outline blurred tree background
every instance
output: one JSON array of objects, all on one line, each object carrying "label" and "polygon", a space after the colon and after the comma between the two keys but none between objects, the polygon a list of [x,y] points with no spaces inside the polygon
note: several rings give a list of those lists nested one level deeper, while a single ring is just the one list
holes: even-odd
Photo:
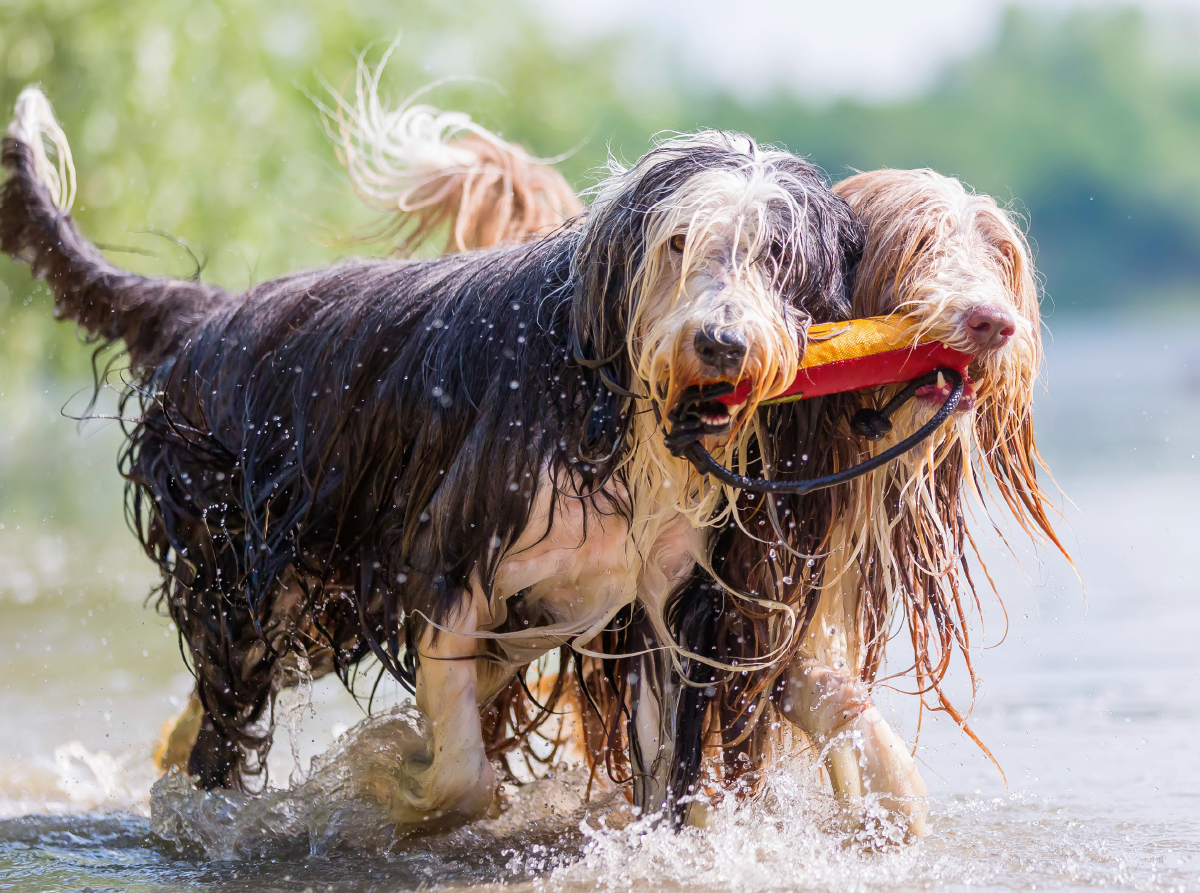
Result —
[{"label": "blurred tree background", "polygon": [[[386,251],[386,246],[354,246],[348,237],[372,222],[351,194],[312,98],[351,87],[358,51],[374,61],[397,34],[403,35],[385,80],[395,101],[435,79],[469,75],[434,89],[431,102],[460,110],[544,157],[572,152],[560,167],[581,188],[608,151],[636,159],[659,131],[717,127],[736,128],[814,158],[836,180],[853,168],[932,166],[998,197],[1026,216],[1057,325],[1085,314],[1132,312],[1193,302],[1200,287],[1200,37],[1196,22],[1156,22],[1135,11],[1107,10],[1051,15],[1015,8],[1007,12],[997,40],[974,58],[948,67],[937,84],[918,97],[884,104],[842,101],[815,107],[782,90],[750,102],[690,80],[667,52],[634,33],[572,42],[558,41],[535,11],[519,4],[422,0],[298,0],[284,5],[259,0],[0,0],[0,109],[8,110],[26,83],[42,83],[72,141],[80,184],[75,214],[84,232],[106,247],[116,262],[142,272],[190,275],[202,259],[204,279],[237,289],[298,268],[325,264],[350,251]],[[115,431],[84,447],[58,412],[66,396],[90,380],[89,351],[80,347],[70,326],[53,323],[50,299],[17,264],[0,259],[0,518],[12,515],[59,526],[117,519],[119,482],[107,462],[84,479],[77,458],[113,455]]]}]

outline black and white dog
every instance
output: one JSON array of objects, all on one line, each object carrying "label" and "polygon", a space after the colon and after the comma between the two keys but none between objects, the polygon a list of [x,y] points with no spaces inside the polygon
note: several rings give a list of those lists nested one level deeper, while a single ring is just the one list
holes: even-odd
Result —
[{"label": "black and white dog", "polygon": [[131,515],[144,547],[163,572],[162,596],[189,654],[204,714],[188,766],[204,787],[233,786],[260,770],[270,739],[269,705],[278,689],[315,664],[346,673],[369,654],[414,692],[429,738],[396,773],[405,781],[391,808],[398,823],[481,815],[492,802],[496,778],[482,739],[481,712],[529,661],[566,643],[588,653],[621,612],[634,624],[621,638],[642,668],[624,677],[628,743],[643,808],[661,805],[672,755],[675,698],[664,695],[675,649],[665,614],[709,562],[715,531],[728,525],[735,501],[663,445],[667,417],[698,385],[750,380],[752,393],[740,407],[701,402],[692,415],[714,456],[742,468],[774,434],[760,420],[800,430],[805,406],[756,415],[756,406],[792,382],[810,322],[847,316],[843,275],[856,224],[811,163],[734,133],[706,132],[666,140],[628,169],[614,165],[579,225],[526,243],[423,261],[348,261],[329,269],[286,276],[238,295],[192,282],[143,278],[118,269],[79,235],[67,212],[73,172],[65,139],[42,93],[22,93],[2,153],[9,178],[0,191],[0,247],[50,283],[59,311],[95,338],[126,343],[132,369],[126,400],[141,408],[122,459]]}]

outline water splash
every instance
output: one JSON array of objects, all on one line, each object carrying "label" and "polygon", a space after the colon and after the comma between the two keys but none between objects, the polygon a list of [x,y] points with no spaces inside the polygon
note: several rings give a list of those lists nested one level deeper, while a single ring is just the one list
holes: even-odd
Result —
[{"label": "water splash", "polygon": [[147,890],[175,890],[197,874],[250,891],[315,888],[405,890],[437,885],[536,893],[681,889],[757,893],[781,890],[882,891],[977,887],[988,889],[1098,888],[1176,892],[1195,889],[1200,853],[1186,828],[1081,818],[1079,808],[1024,793],[994,798],[966,797],[933,803],[932,837],[916,846],[895,843],[904,832],[869,802],[850,814],[838,807],[814,766],[798,759],[773,768],[759,793],[748,799],[726,798],[703,815],[703,825],[674,832],[656,817],[634,817],[620,789],[607,786],[586,803],[587,770],[572,769],[520,787],[504,787],[496,816],[442,834],[397,834],[388,810],[398,755],[425,738],[419,715],[407,704],[359,723],[316,760],[306,782],[257,795],[197,791],[185,777],[165,777],[153,788],[151,821],[104,811],[135,790],[118,760],[70,745],[60,749],[64,766],[52,785],[75,811],[89,809],[87,815],[0,820],[0,872],[19,862],[30,881],[61,871],[66,859],[91,886],[111,887],[131,865]]},{"label": "water splash", "polygon": [[341,737],[313,763],[306,780],[282,790],[268,790],[259,794],[199,790],[183,775],[166,776],[153,787],[151,799],[151,828],[157,836],[183,846],[197,846],[210,859],[222,860],[296,852],[321,855],[349,846],[360,852],[384,853],[397,837],[389,808],[405,781],[396,770],[410,754],[424,748],[427,737],[423,716],[409,703],[367,718]]},{"label": "water splash", "polygon": [[88,809],[107,804],[117,804],[126,803],[134,799],[126,775],[128,759],[121,759],[105,752],[91,752],[78,741],[73,741],[56,748],[54,756],[59,776],[58,787],[65,793],[76,808]]},{"label": "water splash", "polygon": [[74,740],[54,748],[52,764],[45,759],[31,764],[10,764],[0,768],[0,818],[15,817],[35,813],[54,815],[84,812],[112,813],[121,812],[145,813],[155,772],[152,767],[130,755],[115,756],[105,751],[90,751],[80,741]]}]

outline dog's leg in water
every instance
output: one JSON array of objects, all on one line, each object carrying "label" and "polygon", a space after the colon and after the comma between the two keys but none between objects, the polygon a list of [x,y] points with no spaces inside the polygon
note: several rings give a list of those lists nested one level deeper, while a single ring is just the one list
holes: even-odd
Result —
[{"label": "dog's leg in water", "polygon": [[638,641],[638,647],[648,652],[637,659],[628,680],[632,691],[632,714],[629,726],[630,759],[633,770],[634,806],[645,815],[654,815],[676,807],[670,800],[669,782],[676,742],[677,715],[680,689],[669,655],[657,642],[651,630],[646,630],[645,639]]},{"label": "dog's leg in water", "polygon": [[909,837],[918,838],[927,836],[928,792],[905,742],[886,722],[864,683],[854,680],[811,658],[799,657],[789,667],[780,704],[785,717],[803,730],[822,753],[837,799],[845,803],[873,794],[879,795],[881,805],[907,822]]},{"label": "dog's leg in water", "polygon": [[475,611],[468,607],[452,626],[453,631],[427,630],[420,643],[415,704],[428,722],[427,750],[408,755],[395,774],[397,784],[389,808],[396,823],[434,827],[485,815],[492,803],[496,786],[495,772],[487,758],[481,731],[476,663],[477,639],[470,637],[476,626]]}]

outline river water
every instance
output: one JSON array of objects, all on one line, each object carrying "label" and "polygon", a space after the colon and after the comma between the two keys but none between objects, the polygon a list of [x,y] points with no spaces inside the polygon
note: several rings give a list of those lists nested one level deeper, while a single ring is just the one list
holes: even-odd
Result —
[{"label": "river water", "polygon": [[[985,599],[986,643],[974,658],[985,684],[970,722],[999,760],[1008,782],[947,719],[925,717],[917,753],[934,799],[931,837],[914,847],[877,846],[841,818],[804,766],[779,766],[760,801],[716,812],[707,828],[678,834],[632,822],[601,802],[583,806],[578,771],[511,793],[507,813],[449,834],[387,844],[376,815],[328,815],[309,788],[271,793],[280,809],[261,819],[263,805],[158,790],[178,820],[168,827],[150,821],[151,745],[190,687],[169,625],[142,603],[151,577],[121,523],[115,429],[93,424],[81,431],[58,413],[73,389],[33,382],[0,395],[0,889],[24,891],[111,890],[405,890],[438,886],[551,890],[670,890],[1067,889],[1195,890],[1200,886],[1200,662],[1195,644],[1200,628],[1200,325],[1163,319],[1134,325],[1058,323],[1047,347],[1049,391],[1038,398],[1039,439],[1067,500],[1061,529],[1080,570],[1013,539],[1017,560],[996,546],[987,559],[1007,609],[1008,629],[994,599]],[[335,683],[325,679],[291,704],[272,755],[272,776],[280,786],[329,746],[353,740],[363,713]],[[908,737],[916,728],[908,698],[878,694]],[[969,697],[959,668],[960,701]]]}]

